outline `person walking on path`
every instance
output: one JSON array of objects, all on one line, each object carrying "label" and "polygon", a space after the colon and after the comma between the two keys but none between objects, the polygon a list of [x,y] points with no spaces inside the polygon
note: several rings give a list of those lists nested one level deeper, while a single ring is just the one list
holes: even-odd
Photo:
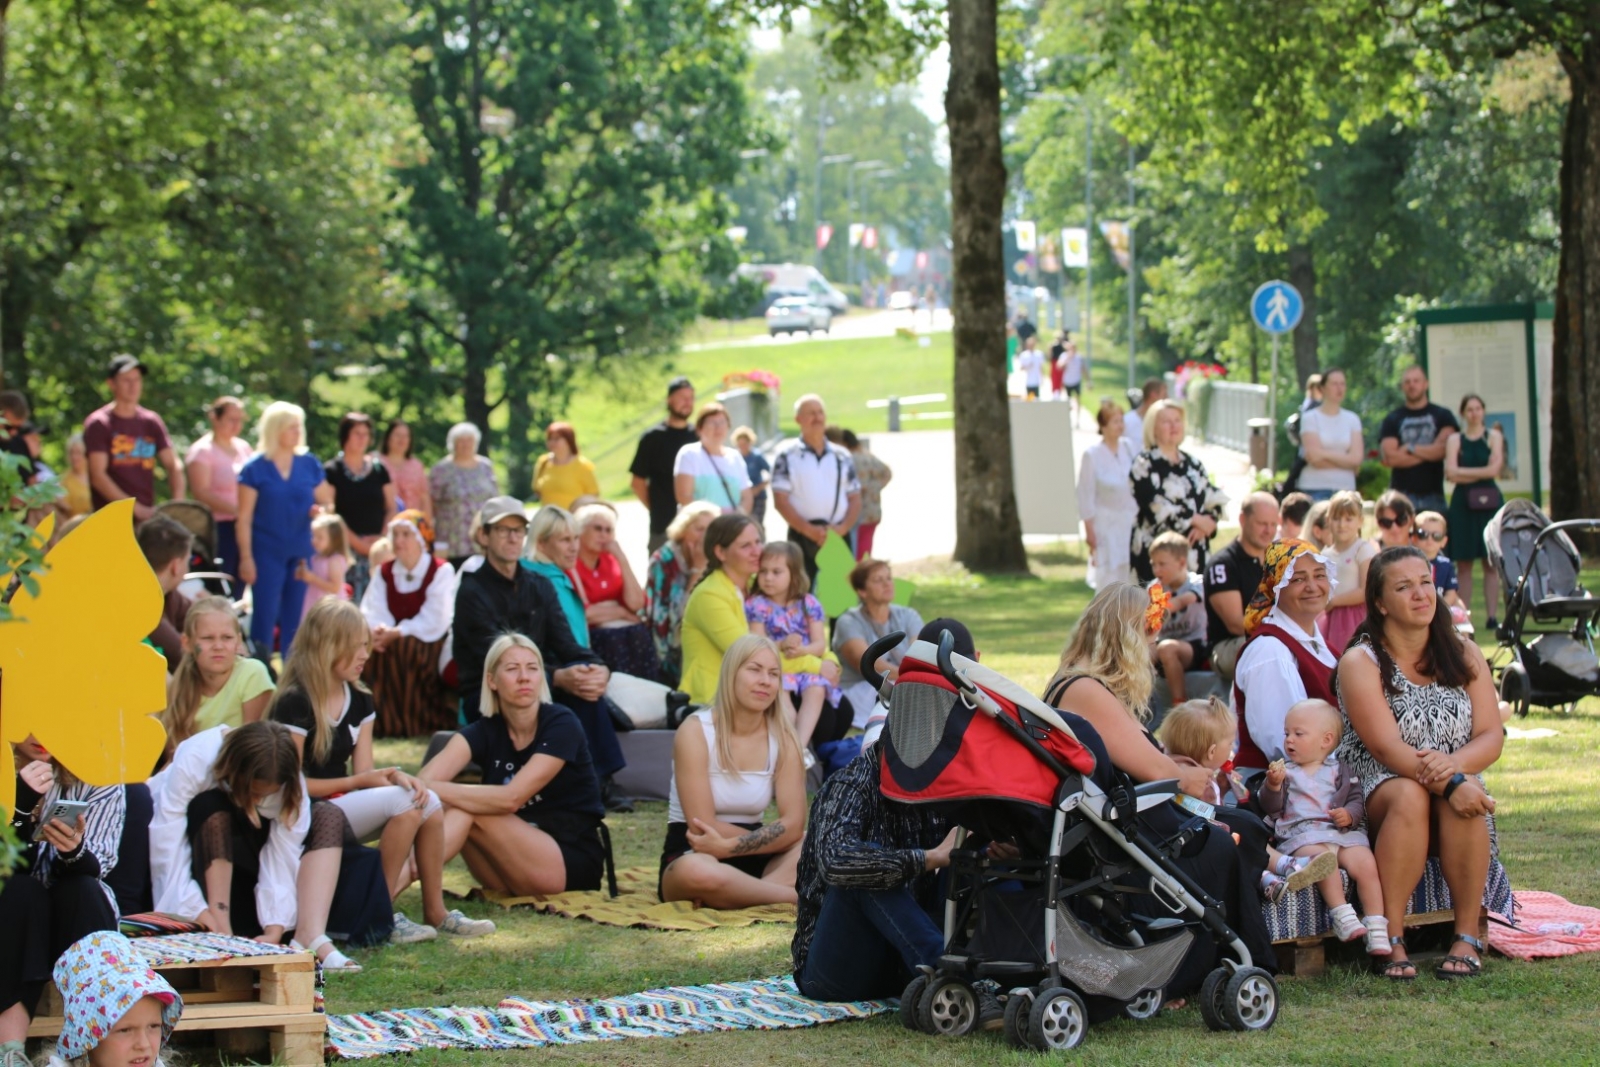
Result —
[{"label": "person walking on path", "polygon": [[1465,425],[1461,432],[1447,437],[1444,464],[1446,478],[1455,485],[1447,517],[1452,560],[1457,564],[1460,598],[1470,612],[1473,595],[1474,562],[1484,559],[1484,594],[1488,629],[1495,630],[1500,585],[1496,569],[1487,563],[1484,530],[1503,503],[1503,495],[1495,482],[1504,469],[1504,439],[1497,427],[1485,427],[1485,402],[1475,394],[1466,394],[1458,408]]},{"label": "person walking on path", "polygon": [[1342,407],[1347,388],[1346,373],[1336,368],[1325,372],[1322,378],[1322,401],[1320,405],[1302,413],[1300,422],[1301,446],[1306,461],[1297,483],[1298,489],[1316,501],[1329,500],[1336,492],[1356,490],[1358,472],[1365,455],[1360,417]]},{"label": "person walking on path", "polygon": [[647,551],[653,552],[666,540],[666,531],[677,511],[674,470],[679,452],[687,445],[698,442],[698,432],[687,423],[694,410],[695,390],[689,379],[679,376],[667,384],[667,417],[641,437],[630,469],[633,493],[650,512],[650,533]]},{"label": "person walking on path", "polygon": [[1427,376],[1420,366],[1412,366],[1402,374],[1401,387],[1405,402],[1384,419],[1380,431],[1382,463],[1391,469],[1390,488],[1406,493],[1417,511],[1447,511],[1447,503],[1444,494],[1444,461],[1447,438],[1460,430],[1453,413],[1429,401]]},{"label": "person walking on path", "polygon": [[115,500],[134,498],[134,518],[141,523],[155,513],[154,468],[158,462],[166,470],[171,500],[184,499],[187,481],[160,415],[140,405],[146,367],[134,356],[124,354],[112,358],[105,375],[115,399],[86,417],[82,434],[88,455],[92,502],[96,511]]},{"label": "person walking on path", "polygon": [[800,439],[788,442],[774,455],[772,489],[775,509],[788,525],[788,539],[801,546],[812,588],[816,588],[817,574],[816,556],[831,531],[845,538],[854,527],[861,508],[861,487],[850,452],[826,440],[826,409],[821,397],[810,393],[795,402],[795,420],[801,431]]}]

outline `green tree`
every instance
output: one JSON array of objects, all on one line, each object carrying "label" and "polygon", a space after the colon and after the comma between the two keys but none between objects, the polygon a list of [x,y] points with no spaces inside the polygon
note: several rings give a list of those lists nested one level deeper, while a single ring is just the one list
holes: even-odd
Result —
[{"label": "green tree", "polygon": [[461,395],[465,418],[489,432],[492,414],[505,408],[505,445],[513,490],[531,481],[532,426],[559,406],[577,365],[621,357],[635,358],[669,351],[710,292],[735,267],[723,189],[732,182],[751,137],[741,77],[745,60],[739,28],[716,3],[600,0],[502,5],[437,0],[414,3],[400,41],[409,52],[408,95],[426,147],[397,173],[407,192],[401,210],[411,235],[394,257],[408,283],[402,329],[385,365],[403,373],[385,386],[402,406],[437,405],[439,395]]}]

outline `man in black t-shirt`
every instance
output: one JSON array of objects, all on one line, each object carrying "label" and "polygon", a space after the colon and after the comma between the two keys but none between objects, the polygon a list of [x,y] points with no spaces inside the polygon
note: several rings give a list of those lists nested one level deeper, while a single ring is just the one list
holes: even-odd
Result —
[{"label": "man in black t-shirt", "polygon": [[1443,513],[1449,508],[1444,493],[1444,457],[1447,437],[1460,430],[1455,417],[1447,408],[1429,402],[1427,376],[1420,366],[1412,366],[1404,372],[1400,383],[1406,402],[1385,417],[1380,430],[1382,463],[1391,469],[1390,488],[1404,493],[1413,503],[1417,512],[1432,510]]},{"label": "man in black t-shirt", "polygon": [[1207,640],[1211,647],[1211,666],[1231,690],[1236,662],[1245,642],[1244,613],[1262,580],[1264,552],[1276,536],[1280,518],[1277,501],[1270,493],[1256,492],[1247,496],[1240,506],[1240,536],[1209,558],[1204,577],[1208,623]]},{"label": "man in black t-shirt", "polygon": [[699,441],[698,433],[687,422],[694,409],[695,391],[687,377],[677,377],[668,384],[666,419],[649,430],[642,436],[630,468],[633,493],[650,511],[650,532],[648,551],[653,553],[665,540],[667,528],[675,516],[678,508],[675,492],[674,465],[680,448]]}]

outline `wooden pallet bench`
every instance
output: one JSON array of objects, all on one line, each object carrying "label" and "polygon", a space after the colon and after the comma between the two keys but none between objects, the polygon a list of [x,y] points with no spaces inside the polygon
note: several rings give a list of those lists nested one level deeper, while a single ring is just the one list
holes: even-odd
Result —
[{"label": "wooden pallet bench", "polygon": [[[180,1034],[209,1042],[220,1053],[228,1057],[261,1058],[290,1067],[322,1067],[327,1017],[316,1010],[315,961],[311,952],[242,957],[157,966],[156,970],[171,983],[184,999],[184,1012],[177,1029]],[[31,1038],[55,1038],[62,1029],[63,1002],[54,984],[48,985],[27,1035]]]},{"label": "wooden pallet bench", "polygon": [[[1318,936],[1279,939],[1273,942],[1276,951],[1280,974],[1298,977],[1313,977],[1323,974],[1326,964],[1326,948],[1341,945],[1330,931]],[[1407,914],[1404,920],[1408,938],[1412,936],[1412,931],[1442,927],[1441,935],[1447,938],[1454,928],[1454,913],[1450,909],[1430,912]],[[1488,935],[1488,912],[1480,911],[1477,936],[1487,944]],[[1360,942],[1351,942],[1354,948],[1360,948]]]}]

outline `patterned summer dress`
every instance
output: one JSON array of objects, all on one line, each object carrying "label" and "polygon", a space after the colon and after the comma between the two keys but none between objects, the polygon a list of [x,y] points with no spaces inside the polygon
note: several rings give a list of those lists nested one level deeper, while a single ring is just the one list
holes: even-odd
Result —
[{"label": "patterned summer dress", "polygon": [[[1395,665],[1393,678],[1400,692],[1388,700],[1395,715],[1401,736],[1405,743],[1415,748],[1428,748],[1452,754],[1465,746],[1472,738],[1472,709],[1470,697],[1465,689],[1449,688],[1433,683],[1418,687]],[[1340,701],[1346,728],[1339,755],[1360,778],[1364,798],[1369,797],[1375,788],[1396,775],[1370,753],[1356,732],[1351,729],[1341,692]],[[1355,645],[1376,662],[1377,657],[1367,640]]]},{"label": "patterned summer dress", "polygon": [[[746,601],[746,616],[749,621],[762,623],[767,636],[777,643],[794,634],[809,642],[809,628],[811,621],[825,621],[825,615],[819,601],[809,593],[787,606],[781,605],[759,592]],[[795,660],[785,656],[783,684],[786,691],[797,694],[808,688],[825,686],[827,704],[837,707],[843,695],[838,686],[828,684],[821,674],[807,671],[789,671],[789,667]],[[806,656],[800,660],[816,663],[818,657]]]}]

